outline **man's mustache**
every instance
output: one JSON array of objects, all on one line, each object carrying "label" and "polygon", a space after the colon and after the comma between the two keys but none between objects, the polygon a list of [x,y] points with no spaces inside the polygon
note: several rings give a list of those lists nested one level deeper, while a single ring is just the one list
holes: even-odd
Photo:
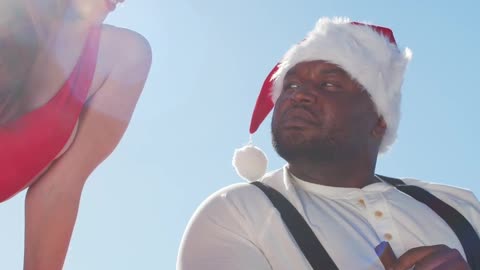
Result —
[{"label": "man's mustache", "polygon": [[320,118],[316,112],[315,112],[310,108],[306,106],[301,105],[297,105],[290,108],[284,112],[282,114],[280,118],[280,122],[283,122],[292,119],[292,118],[297,119],[300,121],[304,121],[308,122],[312,124],[319,124],[320,122]]}]

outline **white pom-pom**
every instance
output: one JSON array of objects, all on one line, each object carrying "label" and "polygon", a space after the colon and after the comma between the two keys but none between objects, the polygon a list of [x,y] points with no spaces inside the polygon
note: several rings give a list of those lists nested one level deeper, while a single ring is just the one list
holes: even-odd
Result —
[{"label": "white pom-pom", "polygon": [[236,149],[233,157],[232,164],[236,170],[237,174],[248,181],[252,182],[257,180],[264,176],[266,172],[268,162],[265,153],[261,149],[250,144],[249,144],[241,148]]}]

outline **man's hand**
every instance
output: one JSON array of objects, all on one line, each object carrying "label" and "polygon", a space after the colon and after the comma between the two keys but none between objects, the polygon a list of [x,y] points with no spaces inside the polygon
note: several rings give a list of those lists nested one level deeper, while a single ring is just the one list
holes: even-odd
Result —
[{"label": "man's hand", "polygon": [[409,250],[397,259],[394,254],[388,242],[383,242],[375,248],[375,250],[385,268],[389,270],[406,270],[410,269],[419,270],[471,270],[468,264],[457,249],[453,249],[443,245],[427,246],[414,248]]}]

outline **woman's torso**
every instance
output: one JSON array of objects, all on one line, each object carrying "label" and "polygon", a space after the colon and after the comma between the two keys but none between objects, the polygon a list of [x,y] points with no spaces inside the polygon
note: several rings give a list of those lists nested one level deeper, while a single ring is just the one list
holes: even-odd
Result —
[{"label": "woman's torso", "polygon": [[[80,73],[81,80],[89,81],[88,86],[82,90],[84,95],[81,105],[97,91],[103,83],[112,67],[112,56],[108,49],[111,38],[109,32],[110,26],[97,26],[75,32],[64,28],[58,32],[54,38],[46,39],[46,43],[39,50],[26,81],[24,91],[17,105],[11,120],[4,123],[0,127],[10,132],[8,127],[16,125],[28,118],[26,122],[31,125],[42,125],[41,129],[53,127],[58,128],[52,132],[58,132],[60,137],[45,138],[49,140],[60,140],[54,155],[50,154],[47,162],[36,164],[23,164],[27,163],[35,163],[36,158],[29,157],[25,162],[20,158],[11,156],[12,149],[5,151],[0,151],[0,157],[9,167],[0,172],[0,202],[7,199],[31,184],[36,180],[47,170],[54,160],[58,159],[69,147],[73,142],[79,125],[78,116],[66,121],[69,125],[63,130],[48,121],[54,121],[58,124],[59,119],[39,119],[39,123],[28,123],[35,120],[36,114],[46,110],[50,110],[49,106],[53,107],[64,106],[68,108],[75,107],[68,105],[59,105],[64,101],[58,101],[60,99],[68,100],[68,94],[60,93],[65,87],[67,81],[73,82],[72,74],[76,68],[81,68],[78,63],[84,58],[93,59],[94,63],[90,63],[91,75],[86,75],[84,69]],[[22,147],[30,147],[31,139],[27,139],[34,134],[27,135],[20,132],[17,137],[25,137],[25,143]],[[23,173],[24,166],[36,166],[35,173]],[[10,143],[7,135],[0,143],[5,148]],[[11,174],[15,171],[19,172],[13,177],[4,177]],[[84,51],[87,44],[94,47]],[[86,52],[92,54],[88,57],[84,57]],[[35,128],[29,130],[29,133],[33,133]],[[96,35],[91,36],[94,31]],[[11,181],[15,182],[13,187]],[[50,104],[57,101],[57,104]]]}]

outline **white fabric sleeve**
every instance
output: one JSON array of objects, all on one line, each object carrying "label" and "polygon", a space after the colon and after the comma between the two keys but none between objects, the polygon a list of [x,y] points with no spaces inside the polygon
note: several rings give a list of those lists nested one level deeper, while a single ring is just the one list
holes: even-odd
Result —
[{"label": "white fabric sleeve", "polygon": [[249,270],[253,269],[258,270],[272,270],[271,266],[261,251],[255,244],[250,222],[238,207],[228,199],[227,191],[219,191],[206,200],[197,210],[190,221],[183,237],[177,262],[177,270]]}]

